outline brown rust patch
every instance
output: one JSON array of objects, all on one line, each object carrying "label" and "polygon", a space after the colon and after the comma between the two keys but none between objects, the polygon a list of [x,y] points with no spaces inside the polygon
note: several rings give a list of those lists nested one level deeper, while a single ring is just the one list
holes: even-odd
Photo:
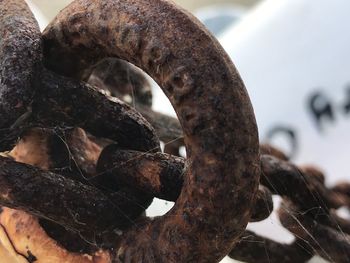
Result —
[{"label": "brown rust patch", "polygon": [[21,131],[22,122],[27,118],[30,111],[30,105],[35,91],[33,84],[40,70],[42,53],[41,38],[39,27],[33,15],[24,0],[4,0],[0,2],[0,52],[0,92],[1,96],[0,111],[0,137],[2,138],[0,144],[0,151],[9,150],[13,147]]},{"label": "brown rust patch", "polygon": [[[167,1],[161,0],[115,1],[99,1],[77,0],[60,13],[44,32],[46,66],[58,72],[75,77],[90,65],[107,56],[115,56],[127,60],[144,70],[155,79],[172,102],[184,131],[184,138],[189,160],[189,164],[183,189],[173,209],[166,215],[126,233],[120,247],[116,252],[115,262],[214,262],[219,260],[226,254],[245,228],[250,216],[250,210],[258,187],[259,167],[257,130],[253,112],[244,85],[232,63],[218,43],[195,18]],[[80,13],[86,13],[76,21],[69,19]],[[101,38],[101,24],[107,26]],[[209,158],[210,165],[202,161]],[[104,14],[104,20],[99,16],[100,12]],[[151,235],[153,242],[148,242]]]},{"label": "brown rust patch", "polygon": [[307,246],[307,243],[302,241],[295,241],[291,244],[287,244],[279,243],[275,241],[258,235],[250,231],[246,230],[237,244],[233,250],[229,253],[229,257],[240,261],[247,262],[272,263],[297,263],[308,262],[313,256],[313,252],[311,247]]}]

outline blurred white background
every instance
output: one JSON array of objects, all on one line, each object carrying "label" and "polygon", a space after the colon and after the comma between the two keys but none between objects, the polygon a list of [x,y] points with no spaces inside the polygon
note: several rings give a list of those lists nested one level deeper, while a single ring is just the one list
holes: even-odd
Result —
[{"label": "blurred white background", "polygon": [[[327,177],[327,183],[331,185],[340,180],[350,180],[348,173],[350,150],[348,146],[350,123],[350,55],[348,48],[350,44],[350,17],[347,12],[350,8],[350,0],[269,0],[263,1],[249,0],[223,0],[219,1],[203,0],[177,0],[179,4],[188,9],[201,19],[219,40],[233,60],[247,86],[257,118],[261,140],[271,142],[280,147],[292,156],[292,160],[299,164],[314,164],[325,170]],[[64,0],[56,1],[36,0],[27,0],[33,9],[43,29],[58,11],[71,1]],[[249,225],[250,229],[281,242],[291,242],[292,236],[280,226],[275,214],[265,221]],[[154,109],[173,115],[171,105],[159,89],[155,88]],[[147,212],[151,215],[160,215],[169,209],[173,204],[156,200]],[[230,259],[225,259],[221,262],[235,262]],[[322,262],[322,259],[313,259],[313,262]],[[276,206],[279,199],[275,199]],[[343,216],[350,216],[344,212]]]}]

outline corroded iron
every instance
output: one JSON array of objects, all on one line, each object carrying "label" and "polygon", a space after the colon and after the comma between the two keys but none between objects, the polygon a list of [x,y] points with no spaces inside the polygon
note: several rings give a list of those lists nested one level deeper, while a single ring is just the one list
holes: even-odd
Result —
[{"label": "corroded iron", "polygon": [[279,243],[268,238],[260,236],[253,232],[246,230],[240,240],[234,248],[229,254],[229,258],[230,257],[243,262],[276,263],[300,263],[309,261],[313,257],[314,253],[310,248],[305,242],[299,240],[292,243],[288,244]]},{"label": "corroded iron", "polygon": [[144,74],[140,70],[128,63],[122,60],[114,58],[108,58],[103,60],[86,72],[84,74],[89,83],[94,85],[98,88],[108,92],[113,96],[121,99],[137,109],[150,123],[154,127],[159,138],[165,143],[164,152],[180,156],[179,148],[184,145],[182,128],[177,119],[153,110],[152,109],[152,99],[150,87],[151,85]]},{"label": "corroded iron", "polygon": [[[324,174],[314,166],[295,166],[284,153],[270,145],[259,145],[254,115],[244,86],[231,61],[217,42],[196,19],[170,2],[163,0],[102,1],[76,0],[58,15],[41,36],[36,22],[25,3],[18,1],[0,1],[0,73],[2,106],[0,104],[1,150],[14,148],[0,156],[0,204],[6,206],[0,212],[0,249],[4,246],[10,250],[6,257],[22,262],[49,261],[55,263],[62,261],[88,263],[135,262],[216,262],[226,255],[247,262],[307,262],[314,254],[334,262],[349,262],[349,247],[350,221],[338,215],[336,209],[350,206],[350,186],[344,182],[330,188],[326,186]],[[296,236],[292,244],[283,244],[258,235],[245,229],[247,222],[259,222],[269,217],[273,209],[272,195],[279,195],[283,201],[277,212],[282,225]],[[157,81],[172,103],[179,120],[151,110],[152,97],[149,84],[141,71],[123,60],[128,61],[144,70]],[[154,197],[175,201],[175,206],[165,215],[151,219],[143,213]],[[160,152],[158,136],[166,145],[166,151],[179,155],[179,146],[186,145],[187,159]],[[43,57],[41,46],[43,37]]]},{"label": "corroded iron", "polygon": [[[120,185],[131,186],[150,194],[155,197],[170,201],[176,201],[180,194],[184,183],[185,167],[186,161],[184,158],[162,153],[149,153],[134,151],[120,149],[117,145],[111,144],[103,149],[98,159],[97,166],[98,177],[102,180],[108,180]],[[254,206],[252,204],[252,212],[250,222],[260,221],[268,217],[271,213],[273,209],[273,205],[271,192],[265,187],[260,184]]]},{"label": "corroded iron", "polygon": [[316,252],[319,255],[331,262],[337,262],[342,263],[349,262],[350,258],[350,244],[349,240],[350,236],[346,234],[340,229],[330,227],[318,222],[313,215],[287,200],[286,199],[279,210],[279,215],[282,225],[301,239],[307,241]]},{"label": "corroded iron", "polygon": [[0,92],[1,96],[0,111],[0,151],[10,150],[14,145],[20,133],[20,127],[22,123],[30,114],[31,103],[35,92],[33,84],[36,79],[42,56],[41,35],[38,24],[31,13],[26,3],[20,0],[0,0]]},{"label": "corroded iron", "polygon": [[[279,154],[275,154],[275,156],[261,155],[262,167],[261,183],[270,189],[273,194],[280,195],[283,199],[282,205],[278,209],[279,218],[283,226],[291,232],[295,237],[295,241],[291,244],[285,244],[279,243],[251,232],[247,232],[231,252],[229,256],[235,259],[247,262],[306,262],[316,254],[331,262],[349,262],[349,231],[350,221],[338,215],[335,209],[348,205],[347,187],[347,183],[341,183],[332,188],[328,188],[324,182],[324,174],[317,168],[308,166],[300,167],[285,161],[284,157]],[[279,155],[282,159],[275,157]]]},{"label": "corroded iron", "polygon": [[[2,34],[1,51],[2,75],[2,98],[4,103],[8,103],[9,98],[12,105],[6,105],[12,114],[2,113],[3,118],[16,117],[17,112],[21,111],[25,108],[26,112],[17,119],[15,124],[6,122],[2,130],[6,132],[6,136],[2,137],[5,149],[12,146],[19,136],[25,134],[25,130],[30,127],[44,127],[49,130],[53,128],[79,125],[102,137],[110,137],[121,145],[125,145],[125,141],[129,141],[128,145],[131,149],[144,150],[157,150],[160,144],[151,126],[133,109],[117,99],[107,99],[105,95],[85,84],[68,80],[44,69],[41,64],[41,36],[37,23],[24,1],[1,1]],[[126,208],[126,210],[118,213],[123,222],[127,222],[144,212],[145,208],[150,204],[152,197],[130,190],[118,189],[118,193],[102,194],[99,195],[104,198],[102,203],[108,201],[110,207],[112,202],[116,204],[114,210],[118,210],[118,206]],[[9,184],[4,184],[1,190],[5,192],[16,192],[14,199],[1,202],[5,205],[18,208],[63,223],[77,231],[81,231],[80,226],[67,218],[60,219],[56,218],[60,208],[56,206],[56,214],[46,214],[42,211],[46,209],[38,206],[39,199],[24,209],[21,200],[29,193],[25,191],[18,191]],[[31,191],[45,187],[36,178],[32,178],[33,190],[27,186],[26,190]],[[24,100],[14,105],[14,101],[18,99]],[[60,215],[67,214],[64,207]],[[95,221],[97,227],[106,228]],[[11,178],[16,183],[22,179]],[[83,214],[89,209],[82,209],[81,213]],[[90,106],[94,106],[93,111],[88,110]],[[43,200],[52,200],[43,196]],[[33,174],[28,169],[28,176]],[[57,180],[54,184],[59,184],[60,179]],[[107,188],[107,192],[115,189]],[[53,180],[56,180],[55,176],[51,176]],[[72,211],[76,209],[67,207]],[[23,169],[19,164],[18,169]],[[102,184],[97,187],[103,188]],[[63,201],[62,207],[66,206]],[[69,88],[69,93],[65,88]],[[57,168],[54,164],[52,168]]]},{"label": "corroded iron", "polygon": [[32,107],[34,123],[45,127],[53,127],[57,126],[70,127],[80,127],[84,129],[97,137],[108,138],[118,143],[121,147],[125,147],[136,150],[151,151],[155,151],[159,150],[159,142],[154,130],[148,122],[134,109],[118,99],[107,96],[88,84],[63,77],[44,69],[40,81],[37,85],[38,93],[34,101]]},{"label": "corroded iron", "polygon": [[[114,56],[124,59],[143,69],[158,82],[174,106],[184,131],[184,138],[188,155],[188,166],[184,187],[173,209],[167,215],[145,223],[143,227],[126,233],[115,255],[116,262],[132,261],[155,262],[189,262],[195,260],[199,262],[215,262],[224,256],[243,231],[250,217],[250,206],[254,201],[259,173],[258,150],[258,141],[254,117],[244,85],[228,57],[211,35],[193,17],[166,1],[75,1],[58,15],[44,32],[45,49],[45,64],[51,69],[68,76],[75,75],[103,57]],[[152,236],[152,242],[149,242],[148,236]]]},{"label": "corroded iron", "polygon": [[[117,226],[122,226],[130,219],[135,218],[135,210],[129,208],[136,202],[132,198],[132,194],[129,196],[122,196],[121,193],[102,193],[96,188],[65,178],[62,176],[41,170],[28,165],[19,163],[4,157],[0,157],[0,182],[1,186],[0,195],[0,201],[2,205],[23,210],[33,214],[59,223],[71,229],[83,232],[98,233],[109,231]],[[49,189],[43,192],[42,189]],[[129,199],[129,203],[125,201]]]},{"label": "corroded iron", "polygon": [[[331,208],[338,208],[346,204],[346,200],[343,195],[338,194],[325,187],[314,175],[310,175],[304,172],[292,163],[279,159],[273,156],[265,155],[261,155],[262,165],[262,172],[261,183],[270,189],[273,194],[277,194],[289,198],[294,202],[302,207],[308,208],[320,206],[323,210],[327,211]],[[298,188],[298,192],[294,190]]]}]

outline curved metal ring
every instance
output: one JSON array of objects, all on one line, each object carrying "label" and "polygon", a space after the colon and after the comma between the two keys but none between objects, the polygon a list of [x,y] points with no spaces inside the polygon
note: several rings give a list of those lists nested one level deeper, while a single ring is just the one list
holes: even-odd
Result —
[{"label": "curved metal ring", "polygon": [[73,75],[104,57],[115,56],[128,61],[140,67],[156,80],[170,100],[176,111],[184,131],[184,138],[189,159],[184,187],[173,209],[165,215],[127,232],[115,255],[115,262],[216,262],[227,254],[244,229],[250,217],[250,211],[258,186],[258,180],[260,171],[257,129],[253,112],[244,84],[229,58],[218,43],[196,19],[170,2],[162,0],[115,1],[99,1],[77,0],[60,13],[44,32],[46,65],[57,72]]},{"label": "curved metal ring", "polygon": [[30,111],[30,104],[33,98],[34,92],[33,85],[38,69],[41,65],[42,52],[41,37],[41,33],[38,25],[28,6],[24,1],[12,0],[1,0],[0,3],[0,95],[0,134],[1,138],[0,145],[1,151],[8,150],[12,148],[19,135],[18,129],[16,129],[26,117]]}]

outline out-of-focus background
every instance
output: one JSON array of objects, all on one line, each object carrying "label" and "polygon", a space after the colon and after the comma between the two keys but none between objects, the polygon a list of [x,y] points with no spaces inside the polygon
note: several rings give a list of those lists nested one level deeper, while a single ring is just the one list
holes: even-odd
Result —
[{"label": "out-of-focus background", "polygon": [[[348,50],[350,45],[350,17],[348,13],[350,6],[349,0],[232,0],[176,0],[177,3],[197,16],[218,39],[234,62],[245,83],[254,107],[259,128],[260,140],[269,142],[281,148],[298,164],[314,164],[323,169],[327,177],[327,184],[331,185],[340,180],[350,180],[349,148],[350,112],[350,54]],[[42,29],[65,5],[72,1],[66,0],[49,1],[45,0],[27,0],[35,13]],[[281,227],[274,213],[266,221],[253,224],[249,224],[248,228],[280,242],[292,242],[292,236]],[[171,106],[159,89],[154,88],[155,98],[153,107],[159,111],[174,115]],[[173,204],[156,200],[147,212],[150,216],[161,214],[171,208]],[[348,213],[343,209],[338,212],[349,218]],[[314,258],[311,262],[324,262],[318,258]],[[226,257],[222,262],[235,262]],[[275,203],[278,204],[279,200],[275,198]]]},{"label": "out-of-focus background", "polygon": [[[187,0],[174,0],[178,5],[190,11],[200,18],[205,21],[208,26],[213,28],[213,32],[216,34],[225,30],[230,25],[243,15],[247,11],[256,5],[260,0]],[[69,4],[72,0],[58,0],[54,1],[40,0],[27,0],[28,3],[39,10],[43,11],[44,20],[41,24],[42,27],[46,26],[44,21],[49,21],[56,15],[58,10]]]}]

